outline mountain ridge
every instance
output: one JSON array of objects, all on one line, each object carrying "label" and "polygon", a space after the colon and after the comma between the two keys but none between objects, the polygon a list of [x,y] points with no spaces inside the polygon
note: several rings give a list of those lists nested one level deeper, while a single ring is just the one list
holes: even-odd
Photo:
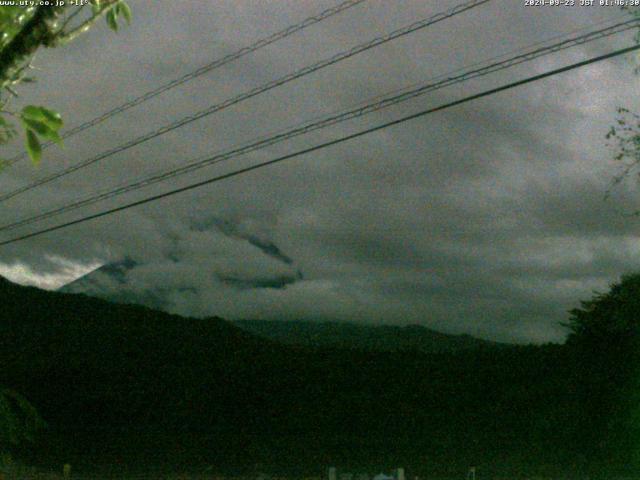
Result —
[{"label": "mountain ridge", "polygon": [[395,352],[409,350],[425,353],[440,353],[482,349],[506,346],[507,344],[480,339],[467,334],[446,334],[417,324],[401,326],[392,325],[358,324],[353,322],[288,320],[232,320],[233,324],[257,336],[293,346],[343,348],[388,352]]},{"label": "mountain ridge", "polygon": [[70,462],[78,472],[97,472],[119,465],[131,469],[167,463],[167,469],[185,468],[200,469],[214,464],[219,472],[252,473],[254,464],[271,472],[291,471],[304,476],[335,464],[349,469],[387,468],[404,464],[417,472],[459,476],[470,465],[478,465],[487,472],[531,471],[531,467],[544,463],[563,473],[568,459],[576,465],[584,450],[575,450],[576,440],[589,437],[580,429],[574,437],[575,424],[592,435],[599,421],[583,422],[580,407],[593,396],[579,397],[581,357],[574,360],[565,346],[514,346],[442,353],[404,351],[400,354],[339,348],[289,346],[261,338],[219,318],[199,319],[178,316],[140,306],[118,304],[80,294],[45,291],[0,279],[0,385],[16,390],[34,405],[49,426],[32,449],[31,463],[54,465]]}]

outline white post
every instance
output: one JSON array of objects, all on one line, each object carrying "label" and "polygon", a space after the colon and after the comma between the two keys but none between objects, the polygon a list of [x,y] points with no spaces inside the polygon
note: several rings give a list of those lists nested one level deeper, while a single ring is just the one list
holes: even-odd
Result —
[{"label": "white post", "polygon": [[476,467],[470,467],[469,470],[467,477],[468,480],[475,480],[476,478]]}]

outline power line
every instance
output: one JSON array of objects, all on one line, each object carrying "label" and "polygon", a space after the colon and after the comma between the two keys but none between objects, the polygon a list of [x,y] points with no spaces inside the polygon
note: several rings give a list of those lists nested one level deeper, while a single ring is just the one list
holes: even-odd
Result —
[{"label": "power line", "polygon": [[472,0],[425,19],[418,21],[387,34],[361,44],[321,61],[296,71],[219,103],[169,124],[81,162],[0,196],[0,202],[4,201],[86,167],[104,159],[127,150],[133,147],[236,104],[270,90],[371,49],[383,44],[412,33],[486,3],[492,0]]},{"label": "power line", "polygon": [[[259,40],[230,54],[206,64],[195,70],[143,94],[69,130],[65,131],[61,138],[65,139],[103,122],[110,118],[147,101],[167,91],[192,80],[211,71],[276,42],[317,23],[366,1],[367,0],[347,0],[331,8],[325,10],[316,15],[307,18],[300,22]],[[27,153],[22,153],[4,162],[7,167],[27,157]],[[47,142],[41,147],[47,148],[55,142]]]},{"label": "power line", "polygon": [[638,20],[632,20],[596,31],[521,55],[451,78],[436,83],[428,84],[392,97],[386,98],[381,101],[358,108],[279,134],[236,149],[194,162],[182,167],[159,174],[110,190],[53,210],[7,225],[0,227],[0,231],[8,230],[67,212],[99,201],[104,200],[180,175],[277,143],[308,132],[322,128],[381,109],[437,89],[510,67],[564,49],[606,37],[638,26]]},{"label": "power line", "polygon": [[640,20],[633,19],[540,48],[451,77],[444,75],[440,81],[424,84],[396,95],[392,95],[372,103],[368,103],[344,112],[326,117],[318,121],[308,122],[300,126],[228,151],[194,161],[186,165],[160,173],[92,195],[87,198],[0,227],[0,232],[9,230],[54,217],[73,210],[134,191],[147,186],[249,153],[304,134],[371,113],[439,89],[493,73],[569,48],[597,40],[638,27]]},{"label": "power line", "polygon": [[520,86],[537,81],[604,60],[625,54],[640,49],[640,45],[635,45],[606,54],[507,84],[476,94],[410,115],[370,128],[292,153],[264,162],[237,170],[186,186],[107,210],[75,220],[0,242],[0,246],[6,245],[54,231],[135,207],[220,181],[287,160],[332,146],[399,124],[459,105]]}]

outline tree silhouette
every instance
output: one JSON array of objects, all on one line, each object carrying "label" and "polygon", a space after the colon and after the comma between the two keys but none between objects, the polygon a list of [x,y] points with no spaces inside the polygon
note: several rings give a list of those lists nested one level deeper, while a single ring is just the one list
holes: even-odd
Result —
[{"label": "tree silhouette", "polygon": [[584,449],[593,455],[600,455],[603,461],[615,461],[629,465],[640,465],[640,351],[639,347],[640,333],[640,272],[622,276],[620,281],[611,285],[608,292],[595,294],[592,299],[581,302],[581,307],[571,310],[569,322],[565,324],[571,331],[566,346],[574,350],[576,394],[581,407],[577,417],[579,437]]},{"label": "tree silhouette", "polygon": [[620,282],[611,285],[608,293],[596,293],[592,299],[581,302],[581,307],[571,310],[569,322],[565,324],[571,331],[567,340],[567,344],[581,344],[593,346],[597,346],[600,351],[629,353],[631,347],[636,347],[640,328],[640,273],[622,275]]}]

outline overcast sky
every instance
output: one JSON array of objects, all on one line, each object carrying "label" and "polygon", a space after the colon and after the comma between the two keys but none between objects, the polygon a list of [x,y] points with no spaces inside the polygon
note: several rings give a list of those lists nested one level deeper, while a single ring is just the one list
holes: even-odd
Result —
[{"label": "overcast sky", "polygon": [[[346,320],[366,323],[419,324],[442,331],[516,342],[562,341],[567,311],[628,271],[640,268],[639,219],[624,215],[640,205],[637,184],[627,181],[606,201],[602,198],[617,168],[604,137],[620,105],[640,109],[634,55],[627,55],[437,113],[239,177],[87,223],[0,248],[0,274],[20,282],[55,288],[98,266],[128,257],[136,262],[118,287],[139,294],[160,294],[167,310],[188,315],[275,319]],[[75,198],[262,137],[319,116],[348,109],[367,100],[531,44],[624,15],[615,7],[524,7],[524,0],[495,0],[483,6],[335,65],[184,127],[0,205],[0,223],[5,224],[64,204]],[[115,34],[102,24],[67,47],[39,53],[36,60],[38,84],[21,87],[22,103],[44,104],[61,112],[71,127],[280,29],[336,4],[337,0],[239,0],[205,1],[131,0],[135,22]],[[27,161],[1,172],[0,190],[11,190],[146,132],[386,32],[454,6],[461,1],[371,0],[175,89],[66,141],[64,149],[49,148],[39,169]],[[632,31],[528,63],[501,73],[440,90],[410,102],[122,197],[39,224],[46,226],[262,161],[476,92],[632,44]],[[35,229],[31,226],[1,234],[3,239]],[[17,144],[3,149],[5,159],[22,148]],[[272,279],[287,279],[275,289]]]}]

